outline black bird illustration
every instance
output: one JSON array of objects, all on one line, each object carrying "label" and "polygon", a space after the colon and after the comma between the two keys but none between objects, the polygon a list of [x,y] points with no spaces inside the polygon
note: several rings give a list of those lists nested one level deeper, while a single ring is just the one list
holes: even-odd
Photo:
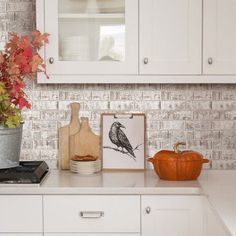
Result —
[{"label": "black bird illustration", "polygon": [[126,128],[119,122],[114,122],[111,126],[109,133],[109,137],[112,143],[116,145],[118,148],[121,147],[123,152],[123,149],[125,149],[129,154],[135,158],[137,158],[136,157],[133,151],[133,148],[130,143],[127,137],[123,131],[122,132],[121,128]]}]

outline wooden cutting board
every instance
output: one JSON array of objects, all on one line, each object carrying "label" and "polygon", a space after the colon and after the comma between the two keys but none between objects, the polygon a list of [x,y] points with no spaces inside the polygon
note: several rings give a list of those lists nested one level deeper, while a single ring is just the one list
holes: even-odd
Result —
[{"label": "wooden cutting board", "polygon": [[71,120],[69,124],[63,127],[59,128],[59,168],[65,170],[70,168],[69,164],[70,160],[70,156],[69,141],[70,136],[76,134],[80,129],[80,122],[78,116],[80,105],[79,103],[72,103],[70,104],[71,110]]},{"label": "wooden cutting board", "polygon": [[70,150],[71,158],[75,156],[92,156],[97,158],[95,159],[98,159],[100,155],[100,150],[99,152],[100,146],[100,137],[92,132],[92,131],[89,125],[88,118],[82,117],[81,120],[81,127],[79,132],[74,135],[73,134],[70,138]]}]

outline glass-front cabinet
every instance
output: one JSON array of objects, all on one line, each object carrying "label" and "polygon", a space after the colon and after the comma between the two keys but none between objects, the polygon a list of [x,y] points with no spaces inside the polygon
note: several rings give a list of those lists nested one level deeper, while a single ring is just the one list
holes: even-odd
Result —
[{"label": "glass-front cabinet", "polygon": [[85,74],[98,75],[107,74],[111,75],[118,74],[138,74],[138,0],[44,0],[45,32],[50,33],[50,42],[46,47],[44,56],[47,63],[47,68],[49,75],[81,75]]}]

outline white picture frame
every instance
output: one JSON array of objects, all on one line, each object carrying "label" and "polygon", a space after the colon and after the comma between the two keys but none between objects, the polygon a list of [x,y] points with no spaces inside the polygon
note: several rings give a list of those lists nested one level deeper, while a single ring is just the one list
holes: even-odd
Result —
[{"label": "white picture frame", "polygon": [[120,114],[110,113],[103,113],[102,116],[102,123],[101,127],[102,131],[102,144],[101,146],[103,169],[133,170],[145,170],[145,137],[146,121],[146,117],[144,113],[124,113]]}]

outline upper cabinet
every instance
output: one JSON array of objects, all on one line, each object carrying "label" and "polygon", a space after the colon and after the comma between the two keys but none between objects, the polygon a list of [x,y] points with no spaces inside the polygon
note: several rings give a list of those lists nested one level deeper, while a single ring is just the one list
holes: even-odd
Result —
[{"label": "upper cabinet", "polygon": [[203,72],[206,74],[236,74],[236,0],[205,0],[203,10],[204,8],[204,21],[203,46]]},{"label": "upper cabinet", "polygon": [[138,1],[136,0],[52,0],[45,0],[44,8],[45,14],[45,31],[50,33],[50,42],[45,51],[45,59],[47,62],[48,73],[52,75],[78,75],[91,74],[95,75],[100,74],[137,74],[138,72],[138,18]]},{"label": "upper cabinet", "polygon": [[43,76],[38,74],[38,83],[236,83],[236,0],[231,0],[37,0],[37,28],[50,34],[49,43],[42,52],[50,79],[48,80]]},{"label": "upper cabinet", "polygon": [[141,0],[140,3],[140,74],[201,74],[201,59],[202,37],[202,0]]}]

